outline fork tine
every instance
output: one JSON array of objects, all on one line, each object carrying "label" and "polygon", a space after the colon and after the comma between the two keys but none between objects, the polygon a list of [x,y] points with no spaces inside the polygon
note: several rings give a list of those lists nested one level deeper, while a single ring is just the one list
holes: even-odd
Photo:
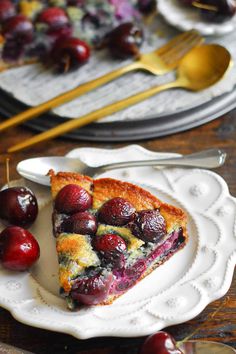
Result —
[{"label": "fork tine", "polygon": [[177,47],[183,43],[184,43],[190,39],[191,38],[202,38],[198,32],[194,30],[193,30],[186,32],[176,37],[171,40],[165,45],[154,52],[159,56],[161,56],[168,52],[174,48]]},{"label": "fork tine", "polygon": [[175,63],[181,60],[184,55],[188,53],[187,52],[197,45],[201,44],[203,42],[203,38],[199,37],[196,37],[192,36],[192,38],[190,38],[187,40],[181,43],[177,46],[171,50],[160,56],[161,58],[168,66],[175,62]]}]

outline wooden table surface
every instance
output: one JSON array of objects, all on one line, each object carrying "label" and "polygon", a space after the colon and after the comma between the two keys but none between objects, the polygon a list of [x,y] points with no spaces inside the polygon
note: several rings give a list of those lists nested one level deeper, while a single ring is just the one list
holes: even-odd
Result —
[{"label": "wooden table surface", "polygon": [[[37,353],[45,353],[105,354],[137,354],[139,347],[145,337],[133,338],[98,338],[82,341],[65,334],[52,332],[24,325],[16,321],[7,310],[0,309],[0,341]],[[236,196],[236,110],[212,122],[189,131],[162,138],[135,142],[150,150],[163,152],[167,151],[185,154],[212,147],[224,148],[228,154],[228,158],[226,164],[216,171],[227,181],[232,196]],[[217,314],[213,320],[209,320],[209,316],[220,304],[222,299],[211,303],[200,315],[188,322],[167,328],[166,330],[179,340],[190,334],[200,324],[205,324],[193,338],[218,341],[222,343],[226,343],[236,348],[236,277],[234,276],[232,284],[227,294],[229,300],[222,310]],[[58,139],[12,156],[10,165],[11,179],[19,177],[15,169],[17,163],[22,159],[44,155],[62,155],[74,148],[88,146],[110,148],[117,148],[128,144],[98,144],[87,142],[80,143],[66,140]],[[0,144],[0,184],[5,182],[4,172],[5,168],[6,148],[15,143],[30,137],[35,133],[23,127],[17,127],[1,135]]]}]

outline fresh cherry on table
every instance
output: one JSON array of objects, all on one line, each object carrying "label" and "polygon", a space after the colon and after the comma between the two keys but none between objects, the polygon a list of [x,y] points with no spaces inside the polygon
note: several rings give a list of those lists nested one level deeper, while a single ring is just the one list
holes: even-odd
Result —
[{"label": "fresh cherry on table", "polygon": [[50,56],[51,61],[53,66],[55,67],[57,71],[62,72],[66,72],[72,69],[76,69],[87,62],[90,56],[90,49],[87,43],[83,41],[78,38],[61,36],[55,43],[51,51]]},{"label": "fresh cherry on table", "polygon": [[221,23],[230,19],[235,15],[236,11],[236,1],[234,0],[200,0],[197,2],[207,5],[215,6],[218,9],[215,11],[211,10],[201,9],[201,16],[206,20],[212,22]]},{"label": "fresh cherry on table", "polygon": [[183,354],[183,352],[176,346],[176,342],[174,338],[169,334],[168,333],[163,331],[160,331],[150,336],[146,339],[141,347],[139,354]]},{"label": "fresh cherry on table", "polygon": [[143,32],[141,28],[137,25],[131,22],[127,22],[122,24],[115,28],[109,33],[107,35],[104,41],[113,57],[123,59],[137,56],[139,53],[139,48],[143,41]]},{"label": "fresh cherry on table", "polygon": [[35,220],[38,214],[38,206],[36,197],[33,192],[29,189],[25,187],[11,187],[0,191],[0,218],[6,221],[11,224],[28,228]]},{"label": "fresh cherry on table", "polygon": [[8,0],[1,0],[0,3],[0,22],[4,21],[9,18],[15,15],[16,13],[15,5],[10,1]]},{"label": "fresh cherry on table", "polygon": [[[196,7],[200,12],[201,17],[205,20],[209,22],[221,23],[228,20],[234,16],[236,12],[236,1],[234,0],[179,0],[183,5],[192,6]],[[204,9],[204,6],[211,6],[216,9]]]},{"label": "fresh cherry on table", "polygon": [[11,270],[22,271],[29,269],[38,259],[40,255],[40,250],[39,245],[37,241],[34,237],[29,231],[17,226],[9,226],[0,233],[0,260],[4,268]]}]

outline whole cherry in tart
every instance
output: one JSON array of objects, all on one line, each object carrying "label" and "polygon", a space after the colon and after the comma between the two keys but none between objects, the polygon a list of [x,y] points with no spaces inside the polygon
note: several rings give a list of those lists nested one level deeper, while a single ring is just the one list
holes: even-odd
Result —
[{"label": "whole cherry in tart", "polygon": [[12,40],[17,41],[23,44],[31,42],[33,38],[34,30],[32,22],[25,16],[19,14],[9,18],[5,21],[4,22],[2,26],[2,32],[6,39],[8,40]]},{"label": "whole cherry in tart", "polygon": [[10,1],[8,0],[1,0],[0,3],[0,22],[2,22],[11,17],[15,15],[16,13],[15,5]]},{"label": "whole cherry in tart", "polygon": [[53,47],[51,51],[50,58],[53,65],[57,71],[62,72],[66,72],[70,70],[75,69],[79,67],[87,62],[90,56],[90,49],[87,43],[83,41],[78,38],[72,37],[68,38],[63,36],[58,38]]},{"label": "whole cherry in tart", "polygon": [[12,270],[23,271],[29,269],[38,259],[40,255],[40,250],[39,245],[37,241],[34,237],[29,231],[17,226],[9,226],[1,232],[0,237],[0,260],[3,266],[7,269]]},{"label": "whole cherry in tart", "polygon": [[68,218],[62,223],[61,231],[64,232],[75,233],[84,235],[88,234],[89,235],[93,235],[96,233],[97,229],[97,222],[96,217],[87,211],[83,211],[85,212],[79,212],[72,215]]},{"label": "whole cherry in tart", "polygon": [[103,204],[99,211],[98,217],[100,221],[110,225],[118,226],[122,226],[128,223],[131,219],[134,214],[135,210],[135,209],[132,204],[123,198],[117,197],[109,200]]},{"label": "whole cherry in tart", "polygon": [[114,268],[122,268],[125,264],[125,255],[124,255],[127,249],[126,243],[125,242],[121,236],[114,234],[107,234],[100,236],[96,236],[93,241],[93,245],[95,249],[95,250],[99,252],[103,261],[103,263],[110,265]]},{"label": "whole cherry in tart", "polygon": [[25,187],[12,187],[2,190],[0,193],[0,218],[6,221],[11,224],[28,228],[35,220],[38,214],[38,206],[36,197],[33,192],[29,189]]},{"label": "whole cherry in tart", "polygon": [[183,352],[177,347],[175,339],[169,334],[168,333],[163,331],[160,331],[148,337],[143,344],[140,350],[139,354],[183,354]]},{"label": "whole cherry in tart", "polygon": [[123,59],[137,56],[139,53],[139,49],[143,41],[143,33],[142,29],[135,24],[131,22],[127,22],[120,25],[107,34],[105,41],[110,52],[113,57]]},{"label": "whole cherry in tart", "polygon": [[90,194],[83,188],[75,184],[68,184],[61,189],[57,195],[55,201],[55,208],[58,212],[68,214],[73,214],[79,212],[85,211],[90,208],[91,208],[92,204],[92,198]]},{"label": "whole cherry in tart", "polygon": [[143,211],[136,213],[134,220],[129,225],[134,235],[146,242],[152,242],[156,243],[160,241],[166,234],[166,224],[165,220],[158,210],[145,210],[147,211]]},{"label": "whole cherry in tart", "polygon": [[62,8],[56,7],[49,7],[44,9],[43,9],[41,13],[39,15],[36,22],[44,24],[48,26],[48,29],[64,27],[63,26],[69,23],[69,21],[68,17],[66,13]]},{"label": "whole cherry in tart", "polygon": [[113,275],[110,273],[105,274],[99,273],[87,278],[86,277],[76,280],[72,287],[71,296],[72,298],[80,303],[87,305],[95,305],[101,303],[107,296],[112,285],[113,281]]}]

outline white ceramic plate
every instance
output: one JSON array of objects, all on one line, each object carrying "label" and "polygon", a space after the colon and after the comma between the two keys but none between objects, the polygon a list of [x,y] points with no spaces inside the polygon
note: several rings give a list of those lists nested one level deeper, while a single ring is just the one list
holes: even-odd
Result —
[{"label": "white ceramic plate", "polygon": [[[40,212],[37,220],[31,230],[38,240],[41,248],[41,256],[39,262],[30,272],[23,273],[11,272],[0,268],[0,305],[9,310],[16,319],[23,323],[42,328],[67,333],[82,339],[98,336],[115,336],[128,337],[146,335],[165,327],[190,320],[201,312],[210,302],[223,296],[230,287],[236,258],[236,199],[229,195],[227,185],[220,176],[207,170],[191,169],[155,169],[147,167],[113,171],[103,175],[131,181],[139,184],[146,188],[163,200],[183,208],[188,216],[188,230],[190,238],[187,246],[111,305],[92,307],[76,312],[70,312],[66,307],[65,301],[58,296],[57,263],[54,240],[51,230],[51,207],[49,189],[26,182],[37,194],[40,206]],[[145,159],[170,156],[174,154],[153,153],[134,144],[125,148],[110,150],[87,148],[73,150],[69,155],[74,157],[78,156],[93,165],[117,161]],[[17,181],[21,184],[25,181]]]},{"label": "white ceramic plate", "polygon": [[203,35],[209,36],[210,35],[224,35],[229,33],[236,29],[236,15],[232,19],[221,24],[216,24],[208,22],[203,21],[199,15],[199,12],[195,9],[190,8],[183,6],[181,6],[179,0],[158,0],[158,9],[159,13],[163,16],[168,23],[172,25],[181,30],[188,31],[186,30],[194,29]]}]

